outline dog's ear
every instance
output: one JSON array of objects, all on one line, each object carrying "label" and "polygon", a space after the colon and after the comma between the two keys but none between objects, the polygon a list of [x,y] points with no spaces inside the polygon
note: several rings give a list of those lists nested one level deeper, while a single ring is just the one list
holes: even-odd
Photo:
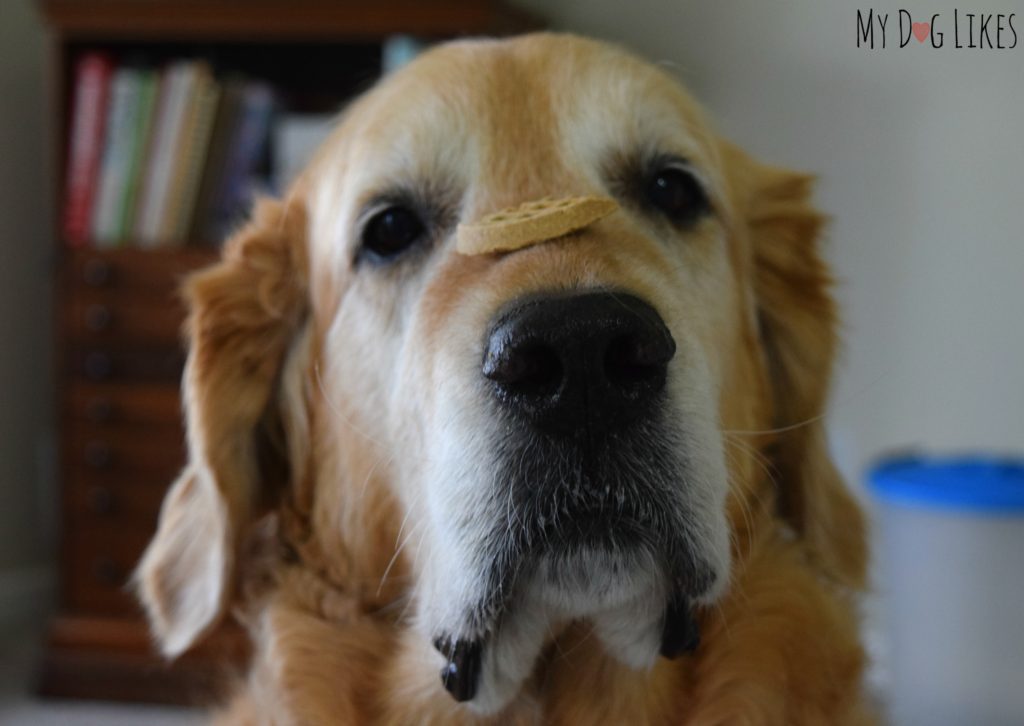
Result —
[{"label": "dog's ear", "polygon": [[184,290],[190,311],[187,326],[190,349],[182,384],[188,434],[188,462],[164,500],[157,532],[135,572],[135,584],[163,653],[171,657],[183,652],[220,620],[232,595],[237,548],[269,485],[264,443],[270,428],[279,432],[282,424],[278,403],[282,372],[292,344],[308,313],[306,219],[303,205],[296,199],[284,203],[266,199],[258,202],[251,222],[226,242],[221,262],[190,277]]},{"label": "dog's ear", "polygon": [[760,164],[735,147],[728,146],[723,150],[733,178],[737,201],[752,246],[752,272],[759,333],[771,384],[774,435],[769,446],[778,484],[781,513],[807,545],[808,552],[824,574],[849,586],[860,587],[864,582],[867,557],[863,513],[842,480],[829,455],[823,422],[837,347],[838,314],[831,292],[833,280],[819,250],[819,239],[826,220],[810,203],[814,177]]}]

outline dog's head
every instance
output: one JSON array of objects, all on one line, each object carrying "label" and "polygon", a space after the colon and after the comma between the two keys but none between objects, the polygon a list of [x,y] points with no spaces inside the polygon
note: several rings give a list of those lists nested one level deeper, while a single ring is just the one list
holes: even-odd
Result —
[{"label": "dog's head", "polygon": [[[538,35],[507,41],[460,42],[430,52],[357,101],[284,202],[263,201],[250,224],[227,243],[222,263],[191,280],[191,350],[185,382],[191,461],[165,501],[158,534],[139,569],[142,596],[165,652],[178,654],[217,621],[231,599],[241,542],[257,513],[282,504],[304,515],[328,577],[368,603],[408,598],[411,624],[442,652],[448,690],[484,710],[495,710],[515,695],[547,641],[571,620],[587,622],[612,656],[638,668],[696,645],[693,609],[715,601],[730,581],[730,562],[746,551],[746,510],[775,505],[823,575],[851,583],[863,576],[857,517],[826,455],[820,424],[835,343],[829,279],[815,246],[822,219],[808,206],[809,178],[758,164],[714,135],[696,106],[665,73],[614,48],[568,36]],[[596,197],[605,207],[556,233],[528,235],[496,252],[470,244],[490,214],[545,198]]]}]

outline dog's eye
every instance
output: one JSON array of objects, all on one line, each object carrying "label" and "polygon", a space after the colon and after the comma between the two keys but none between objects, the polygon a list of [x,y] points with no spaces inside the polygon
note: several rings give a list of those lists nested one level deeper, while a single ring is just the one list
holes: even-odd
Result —
[{"label": "dog's eye", "polygon": [[392,206],[381,211],[371,218],[364,229],[362,240],[363,249],[379,259],[385,261],[395,257],[409,248],[424,236],[425,226],[422,220],[414,211],[402,206]]},{"label": "dog's eye", "polygon": [[708,210],[708,200],[704,191],[699,182],[687,171],[675,167],[663,168],[651,176],[646,185],[645,194],[649,203],[664,214],[675,224],[687,224],[693,222],[702,214]]}]

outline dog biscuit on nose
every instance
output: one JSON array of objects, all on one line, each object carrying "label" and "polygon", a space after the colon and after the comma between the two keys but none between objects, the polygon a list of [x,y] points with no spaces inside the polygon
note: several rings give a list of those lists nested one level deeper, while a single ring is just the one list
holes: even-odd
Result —
[{"label": "dog biscuit on nose", "polygon": [[556,199],[546,198],[526,202],[516,207],[504,209],[489,215],[474,223],[458,225],[456,249],[460,254],[475,255],[511,251],[556,238],[588,226],[616,210],[619,204],[608,197],[585,196]]}]

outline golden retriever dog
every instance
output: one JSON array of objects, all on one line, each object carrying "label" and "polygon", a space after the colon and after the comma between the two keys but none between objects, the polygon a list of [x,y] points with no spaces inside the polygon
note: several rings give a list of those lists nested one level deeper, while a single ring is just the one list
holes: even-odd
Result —
[{"label": "golden retriever dog", "polygon": [[[159,528],[137,571],[136,584],[163,654],[176,657],[232,612],[250,629],[254,650],[250,672],[220,717],[227,724],[847,724],[870,720],[860,684],[865,658],[858,639],[857,596],[864,584],[866,554],[861,513],[830,462],[822,422],[836,345],[836,312],[818,245],[824,218],[810,205],[811,178],[760,164],[716,135],[696,105],[665,72],[613,47],[565,35],[541,34],[512,39],[459,41],[431,50],[356,101],[283,201],[260,201],[249,223],[226,243],[222,261],[188,281],[190,353],[184,379],[190,460],[163,504]],[[490,225],[500,245],[473,247]]]}]

